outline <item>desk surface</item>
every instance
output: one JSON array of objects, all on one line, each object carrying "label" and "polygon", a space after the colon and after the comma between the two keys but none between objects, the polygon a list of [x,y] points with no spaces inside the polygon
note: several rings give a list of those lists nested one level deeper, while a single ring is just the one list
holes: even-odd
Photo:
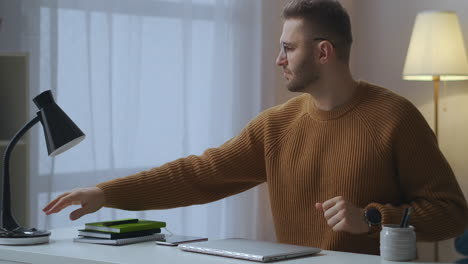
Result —
[{"label": "desk surface", "polygon": [[[43,264],[66,263],[72,264],[83,263],[136,263],[140,264],[149,263],[161,263],[180,264],[184,263],[197,264],[215,264],[225,263],[238,264],[257,263],[253,262],[201,254],[186,252],[174,247],[156,245],[155,242],[147,242],[121,246],[114,246],[79,243],[73,242],[72,239],[77,236],[78,227],[51,230],[52,234],[49,244],[26,246],[0,246],[0,264],[13,263],[34,263]],[[397,263],[402,264],[415,262],[393,262],[381,261],[379,256],[329,251],[323,251],[317,255],[303,258],[287,260],[273,263],[288,264],[312,264],[317,263],[324,264],[328,263],[333,264],[351,263],[360,264],[393,263]]]}]

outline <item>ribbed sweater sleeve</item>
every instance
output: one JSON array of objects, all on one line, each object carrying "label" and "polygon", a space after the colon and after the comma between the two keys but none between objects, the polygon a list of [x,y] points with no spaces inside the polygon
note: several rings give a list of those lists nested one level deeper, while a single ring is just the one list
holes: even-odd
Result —
[{"label": "ribbed sweater sleeve", "polygon": [[399,224],[405,208],[410,206],[414,208],[414,212],[409,223],[415,226],[418,240],[425,241],[443,240],[462,234],[467,225],[468,213],[465,199],[452,170],[439,148],[436,137],[422,115],[411,103],[404,105],[399,114],[395,113],[401,120],[396,126],[393,151],[397,180],[403,192],[406,203],[401,205],[372,203],[366,207],[376,207],[381,212],[383,219],[383,224]]},{"label": "ribbed sweater sleeve", "polygon": [[268,116],[268,111],[265,111],[249,123],[238,135],[217,148],[208,149],[200,156],[193,155],[170,162],[156,168],[125,177],[116,179],[98,184],[97,186],[104,191],[105,199],[105,207],[134,210],[165,209],[212,202],[244,191],[266,181],[266,173],[264,157],[264,124]]}]

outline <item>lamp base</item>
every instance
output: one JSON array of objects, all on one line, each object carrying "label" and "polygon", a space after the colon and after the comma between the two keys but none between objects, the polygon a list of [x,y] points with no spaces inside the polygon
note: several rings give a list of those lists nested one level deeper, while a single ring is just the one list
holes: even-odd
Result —
[{"label": "lamp base", "polygon": [[14,230],[7,230],[3,228],[0,228],[0,245],[31,245],[47,243],[49,242],[50,235],[50,231],[38,230],[34,228],[28,229],[21,227]]}]

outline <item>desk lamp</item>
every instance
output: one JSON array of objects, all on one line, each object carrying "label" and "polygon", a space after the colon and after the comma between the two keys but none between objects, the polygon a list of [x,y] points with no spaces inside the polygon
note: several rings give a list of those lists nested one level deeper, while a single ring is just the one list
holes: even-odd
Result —
[{"label": "desk lamp", "polygon": [[50,231],[40,230],[33,228],[27,228],[20,226],[12,213],[11,207],[10,192],[9,162],[13,149],[23,135],[38,122],[42,124],[49,156],[56,156],[76,145],[84,139],[85,135],[55,102],[50,89],[35,97],[33,101],[39,110],[34,118],[22,128],[17,133],[9,143],[5,151],[3,163],[3,184],[0,207],[0,244],[9,245],[25,245],[49,243]]}]

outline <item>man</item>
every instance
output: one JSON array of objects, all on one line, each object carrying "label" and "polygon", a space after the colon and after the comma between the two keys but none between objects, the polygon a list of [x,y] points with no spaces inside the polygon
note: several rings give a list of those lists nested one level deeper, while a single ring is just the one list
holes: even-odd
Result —
[{"label": "man", "polygon": [[72,204],[83,206],[70,214],[72,221],[86,214],[94,212],[104,206],[129,210],[163,209],[211,202],[244,191],[264,182],[268,183],[276,234],[279,242],[317,247],[324,249],[371,254],[379,254],[379,229],[384,224],[399,224],[405,208],[412,207],[414,211],[410,223],[415,226],[418,239],[424,241],[448,239],[463,232],[468,218],[467,204],[449,165],[437,146],[436,138],[421,114],[410,102],[388,90],[352,78],[348,67],[352,40],[349,16],[338,2],[319,0],[293,0],[286,5],[283,12],[284,24],[277,64],[283,69],[289,91],[304,93],[283,104],[264,111],[244,128],[239,135],[216,148],[206,150],[203,155],[182,158],[159,167],[133,175],[98,184],[97,187],[80,189],[62,194],[43,208],[47,214],[55,213]]}]

